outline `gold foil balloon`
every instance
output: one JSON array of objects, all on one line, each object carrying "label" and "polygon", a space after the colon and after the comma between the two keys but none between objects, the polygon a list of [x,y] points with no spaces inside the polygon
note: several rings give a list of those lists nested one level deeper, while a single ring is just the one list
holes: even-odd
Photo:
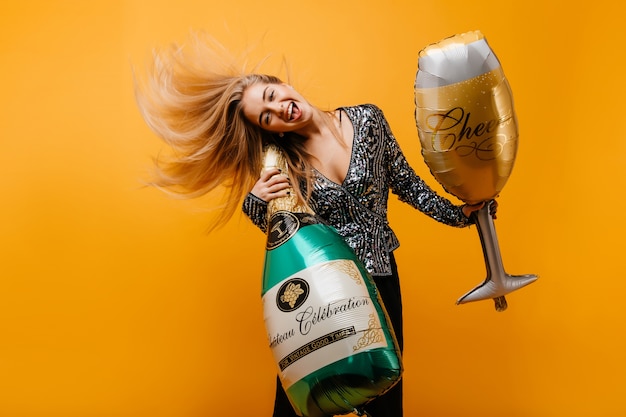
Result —
[{"label": "gold foil balloon", "polygon": [[[363,405],[390,389],[401,378],[402,366],[399,347],[374,283],[352,250],[335,230],[321,221],[292,194],[287,197],[275,199],[268,204],[268,232],[262,294],[265,324],[271,350],[278,368],[279,379],[296,413],[301,416],[316,417],[352,413],[364,415]],[[278,148],[268,147],[265,156],[265,168],[276,167],[287,173],[287,165]]]},{"label": "gold foil balloon", "polygon": [[489,209],[492,200],[500,193],[513,169],[518,145],[518,129],[511,91],[499,61],[479,31],[474,31],[453,36],[426,47],[419,53],[418,68],[415,83],[416,122],[424,159],[434,177],[441,183],[445,190],[468,204],[487,203],[475,216],[486,262],[487,277],[484,282],[460,298],[457,304],[493,298],[498,312],[507,308],[505,295],[536,280],[537,276],[532,274],[515,276],[507,274],[504,270],[494,225]]}]

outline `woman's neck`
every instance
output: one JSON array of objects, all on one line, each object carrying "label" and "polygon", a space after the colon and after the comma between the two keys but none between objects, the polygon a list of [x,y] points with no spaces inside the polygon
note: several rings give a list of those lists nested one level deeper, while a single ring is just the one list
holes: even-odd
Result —
[{"label": "woman's neck", "polygon": [[327,112],[317,109],[316,110],[313,118],[313,122],[304,131],[296,132],[306,139],[307,147],[310,146],[316,147],[316,144],[327,142],[329,140],[335,140],[344,143],[341,130],[341,126],[339,118],[332,112]]}]

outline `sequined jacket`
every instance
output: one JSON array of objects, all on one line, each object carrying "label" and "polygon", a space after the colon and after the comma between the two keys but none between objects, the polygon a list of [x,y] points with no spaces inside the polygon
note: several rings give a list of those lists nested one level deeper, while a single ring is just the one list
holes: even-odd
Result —
[{"label": "sequined jacket", "polygon": [[[400,245],[397,237],[389,225],[387,217],[387,208],[389,189],[400,199],[436,220],[445,224],[457,227],[469,226],[471,222],[462,212],[461,207],[438,195],[412,169],[405,158],[381,110],[373,104],[340,108],[349,116],[354,128],[354,134],[350,166],[346,177],[342,184],[337,184],[315,170],[314,185],[310,204],[317,215],[333,226],[354,250],[372,276],[391,275],[390,253]],[[248,194],[243,203],[243,211],[263,232],[267,230],[267,203],[252,194]]]}]

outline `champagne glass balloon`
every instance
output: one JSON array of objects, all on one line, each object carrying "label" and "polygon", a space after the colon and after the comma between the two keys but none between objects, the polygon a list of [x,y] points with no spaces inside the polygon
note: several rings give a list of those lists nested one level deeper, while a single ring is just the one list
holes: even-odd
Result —
[{"label": "champagne glass balloon", "polygon": [[430,45],[419,52],[418,69],[415,81],[415,116],[423,157],[433,175],[446,191],[468,204],[486,203],[481,209],[472,215],[476,223],[482,246],[488,275],[482,283],[458,299],[457,304],[493,298],[497,311],[504,311],[507,307],[505,295],[535,281],[538,277],[534,274],[512,275],[505,272],[490,207],[504,186],[512,171],[518,147],[518,126],[510,87],[499,62],[480,30],[452,36]]}]

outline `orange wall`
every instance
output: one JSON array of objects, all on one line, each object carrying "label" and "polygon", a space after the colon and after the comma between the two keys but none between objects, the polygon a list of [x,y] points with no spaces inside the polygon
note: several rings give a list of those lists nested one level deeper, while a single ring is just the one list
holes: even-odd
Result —
[{"label": "orange wall", "polygon": [[406,308],[406,416],[457,417],[528,417],[581,416],[612,417],[626,414],[626,337],[624,332],[626,280],[623,267],[626,143],[624,131],[624,11],[611,0],[598,0],[580,5],[564,1],[324,1],[191,0],[25,1],[4,1],[0,18],[0,188],[0,415],[10,417],[133,417],[268,416],[272,405],[275,370],[264,335],[259,293],[264,236],[240,216],[223,229],[206,237],[207,218],[200,201],[174,201],[152,189],[141,189],[139,180],[161,144],[143,123],[133,100],[131,65],[144,62],[152,47],[185,40],[189,29],[207,30],[238,51],[255,43],[255,53],[286,57],[294,76],[293,83],[315,103],[325,107],[373,102],[382,107],[410,162],[431,186],[441,190],[421,159],[413,115],[413,86],[418,51],[425,45],[455,33],[481,29],[501,61],[512,86],[521,130],[519,154],[513,174],[502,193],[496,225],[506,268],[511,273],[538,273],[541,280],[509,296],[509,310],[496,314],[490,301],[455,306],[455,299],[484,279],[483,259],[476,229],[460,230],[442,226],[394,200],[389,218],[403,243],[398,252]]}]

